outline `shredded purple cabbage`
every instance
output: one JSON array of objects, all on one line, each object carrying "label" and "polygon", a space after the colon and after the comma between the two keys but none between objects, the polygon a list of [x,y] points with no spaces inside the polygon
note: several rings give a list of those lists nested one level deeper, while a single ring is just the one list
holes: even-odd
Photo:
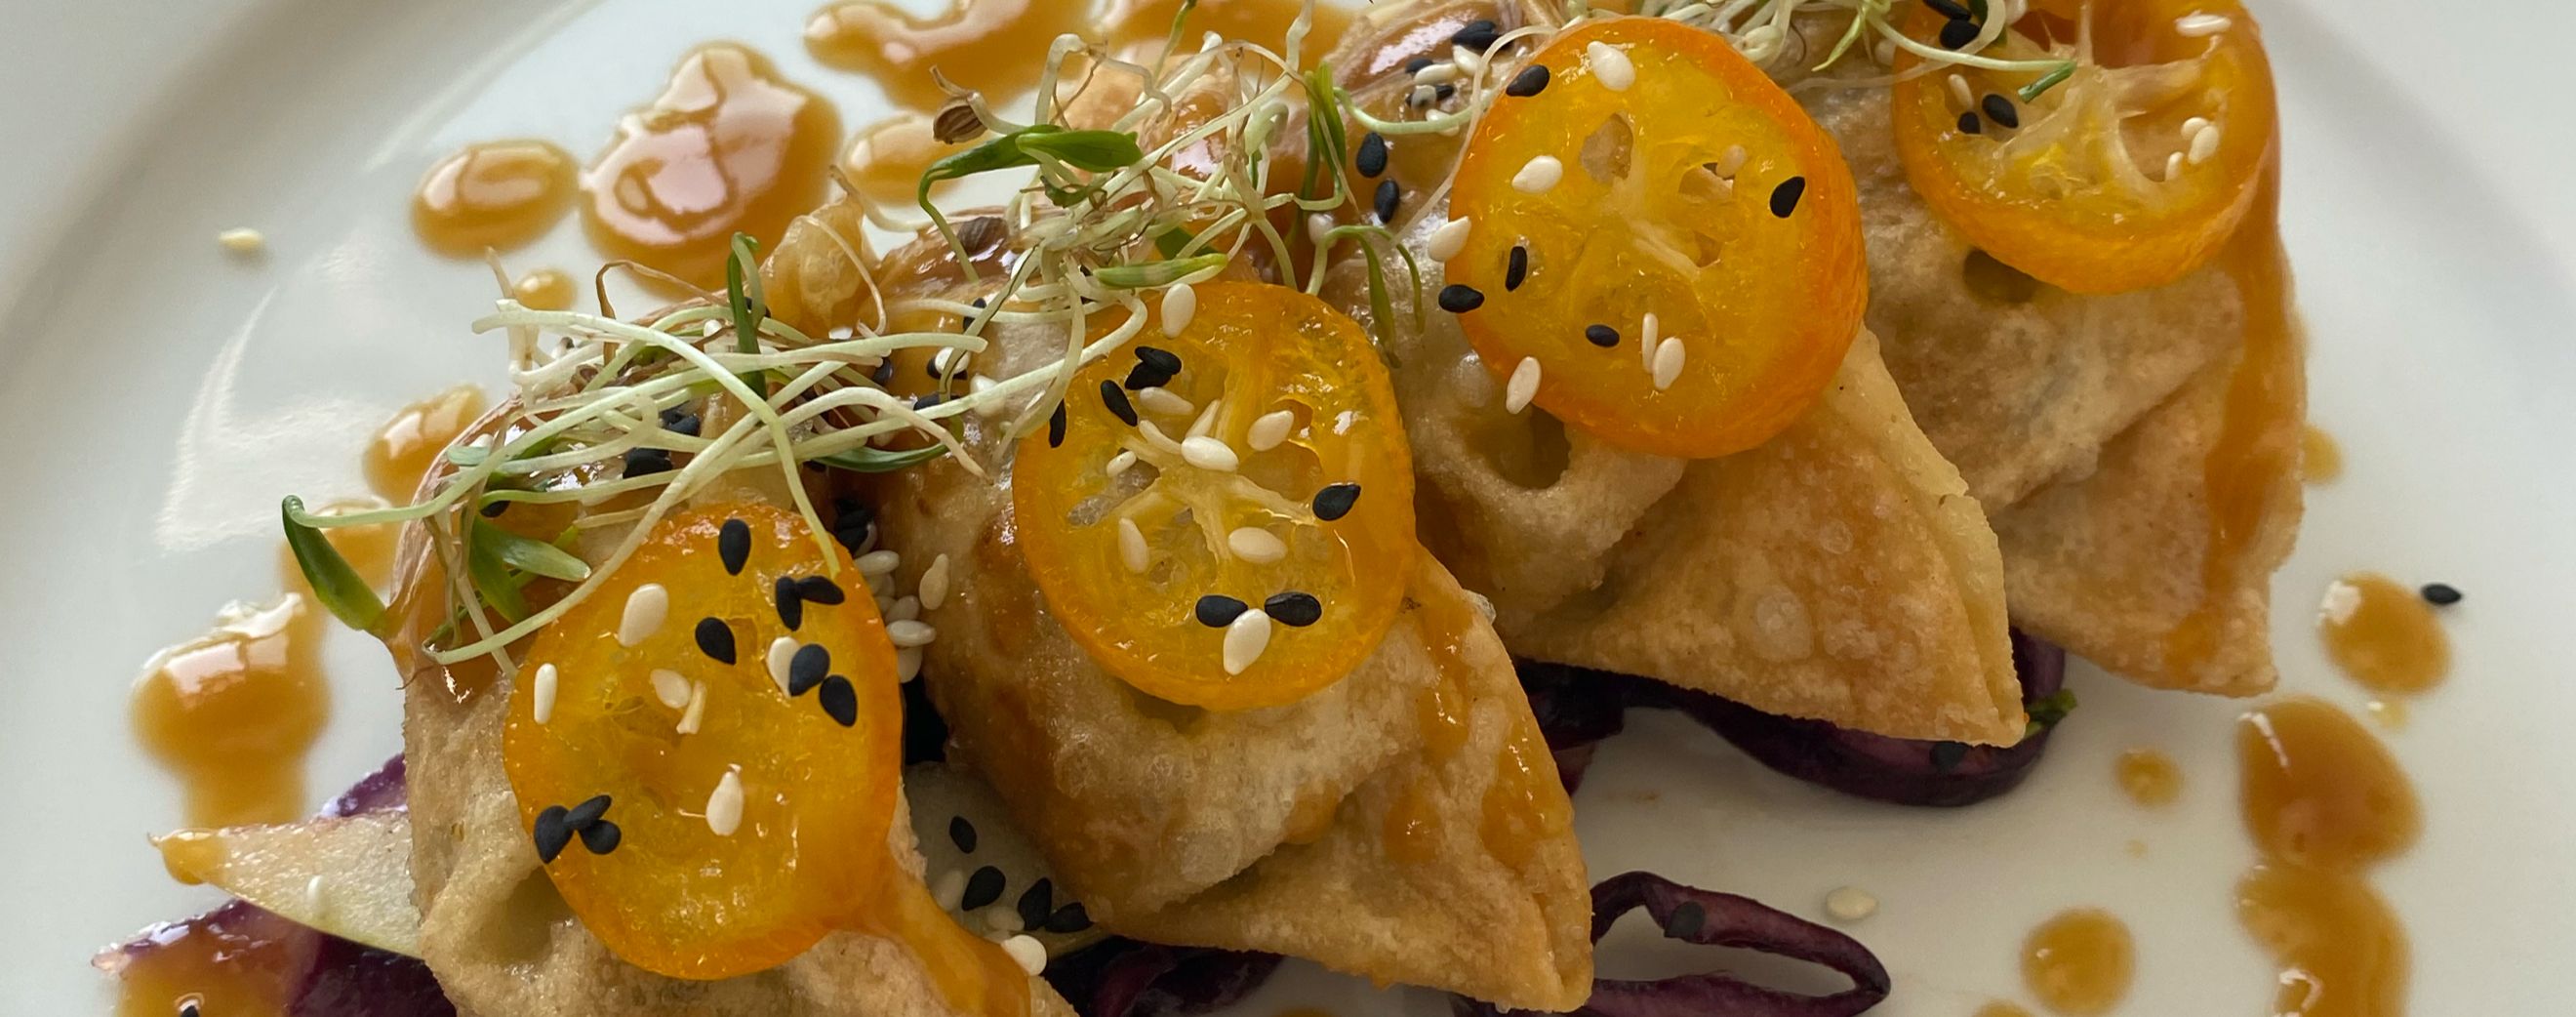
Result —
[{"label": "shredded purple cabbage", "polygon": [[1115,937],[1050,962],[1043,975],[1082,1017],[1195,1017],[1235,1004],[1267,981],[1283,959],[1277,954],[1162,945]]},{"label": "shredded purple cabbage", "polygon": [[[1764,987],[1715,972],[1654,980],[1596,979],[1590,999],[1573,1013],[1579,1017],[1850,1017],[1867,1011],[1886,998],[1893,986],[1888,972],[1868,949],[1848,936],[1776,910],[1746,897],[1688,887],[1646,872],[1628,872],[1594,885],[1592,938],[1597,944],[1623,914],[1642,906],[1667,937],[1696,944],[1749,949],[1820,965],[1850,978],[1853,987],[1830,995],[1812,996]],[[1525,1011],[1508,1011],[1462,997],[1453,998],[1456,1017],[1537,1017]]]},{"label": "shredded purple cabbage", "polygon": [[1997,797],[2020,785],[2042,756],[2054,725],[2072,706],[2072,694],[2063,689],[2065,650],[2016,630],[2011,633],[2013,656],[2025,706],[2035,721],[2021,743],[2003,747],[1901,739],[1844,729],[1825,722],[1776,716],[1709,694],[1639,677],[1556,664],[1520,661],[1520,675],[1570,792],[1578,784],[1596,743],[1620,731],[1619,710],[1631,706],[1673,709],[1693,718],[1776,771],[1859,797],[1905,805],[1959,807]]}]

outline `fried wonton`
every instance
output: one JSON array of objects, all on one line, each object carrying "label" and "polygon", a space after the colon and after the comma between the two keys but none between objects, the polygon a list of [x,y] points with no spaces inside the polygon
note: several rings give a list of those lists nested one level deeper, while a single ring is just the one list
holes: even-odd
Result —
[{"label": "fried wonton", "polygon": [[[1288,953],[1380,979],[1446,989],[1513,1008],[1566,1011],[1590,994],[1589,889],[1570,825],[1570,807],[1544,753],[1502,752],[1506,732],[1536,730],[1502,647],[1471,597],[1427,556],[1395,625],[1365,662],[1338,682],[1292,705],[1217,712],[1153,699],[1099,668],[1050,614],[1022,556],[1008,488],[951,457],[885,477],[863,494],[875,507],[883,546],[901,552],[900,587],[945,554],[951,583],[921,672],[952,731],[952,757],[989,780],[1093,918],[1114,931],[1167,942]],[[1411,793],[1433,823],[1460,807],[1482,817],[1482,796],[1499,783],[1527,792],[1534,821],[1487,842],[1438,839],[1418,858],[1380,822],[1391,796]],[[880,270],[901,328],[906,298],[965,296],[963,280],[938,276],[948,248],[936,235],[889,253]],[[1061,329],[994,325],[975,369],[1008,378],[1062,357]],[[979,462],[1005,463],[1004,416],[968,422],[964,438]],[[1353,897],[1346,879],[1389,888],[1392,898]],[[1441,717],[1473,705],[1456,745]],[[1386,912],[1394,901],[1439,901],[1440,907]]]}]

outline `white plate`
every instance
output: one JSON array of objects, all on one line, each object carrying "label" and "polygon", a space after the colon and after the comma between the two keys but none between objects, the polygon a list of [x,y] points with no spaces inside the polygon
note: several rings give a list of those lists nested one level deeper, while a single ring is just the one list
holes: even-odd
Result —
[{"label": "white plate", "polygon": [[[198,632],[225,599],[272,595],[278,495],[356,493],[360,436],[394,406],[461,380],[499,383],[497,344],[462,328],[490,303],[488,275],[425,255],[408,236],[403,200],[423,167],[465,140],[535,134],[589,151],[620,109],[648,98],[686,45],[725,36],[759,45],[863,125],[881,105],[873,85],[813,66],[796,41],[811,0],[411,4],[1,1],[1,135],[15,143],[0,177],[0,305],[12,308],[0,346],[0,699],[0,1013],[99,1014],[111,995],[84,961],[96,946],[214,899],[167,881],[142,837],[175,821],[176,793],[126,736],[127,683],[154,648]],[[2307,627],[2311,606],[2330,577],[2356,567],[2460,585],[2470,598],[2451,614],[2457,673],[2389,740],[2425,794],[2425,841],[2378,877],[2413,938],[2416,1013],[2563,1013],[2550,972],[2576,947],[2576,814],[2562,790],[2576,773],[2572,603],[2576,355],[2565,265],[2576,248],[2576,190],[2564,187],[2571,128],[2551,81],[2576,10],[2547,0],[2488,4],[2476,19],[2404,0],[2278,0],[2261,6],[2278,71],[2288,143],[2285,224],[2313,337],[2314,416],[2347,446],[2349,476],[2313,494],[2300,552],[2279,578],[2276,634],[2287,685],[2357,707],[2363,697],[2331,676]],[[1654,715],[1608,746],[1577,804],[1595,874],[1642,867],[1816,916],[1823,892],[1849,882],[1876,892],[1884,909],[1855,930],[1893,969],[1898,993],[1878,1012],[1903,1017],[1964,1016],[1989,997],[2020,998],[2015,947],[2033,922],[2068,905],[2103,905],[2130,921],[2141,943],[2131,1014],[2263,1014],[2272,975],[2230,915],[2230,886],[2252,854],[2235,818],[2230,702],[2136,691],[2086,669],[2073,679],[2085,702],[2028,788],[1992,806],[1940,814],[1859,804],[1776,777],[1697,729]],[[317,791],[360,773],[399,747],[394,678],[380,653],[345,635],[331,646],[337,715],[311,764]],[[1294,968],[1247,1010],[1320,1002],[1347,1016],[1438,1001]],[[2151,814],[2118,797],[2110,759],[2143,744],[2180,756],[2191,780],[2180,808]],[[1678,961],[1626,926],[1602,965],[1612,975],[1671,969]],[[594,261],[568,226],[512,263],[584,267]],[[265,260],[228,259],[211,237],[236,224],[267,232]]]}]

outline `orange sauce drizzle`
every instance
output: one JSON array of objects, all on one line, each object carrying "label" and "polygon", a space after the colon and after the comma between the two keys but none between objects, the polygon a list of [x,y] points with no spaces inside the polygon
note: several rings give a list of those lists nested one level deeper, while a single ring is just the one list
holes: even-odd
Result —
[{"label": "orange sauce drizzle", "polygon": [[803,32],[808,51],[817,61],[834,68],[869,74],[900,104],[923,111],[938,108],[947,98],[930,75],[934,67],[955,85],[979,91],[999,105],[1030,89],[1042,75],[1044,55],[1055,36],[1082,31],[1088,4],[1057,0],[952,0],[949,9],[924,20],[882,0],[850,0],[825,7],[810,18]]},{"label": "orange sauce drizzle", "polygon": [[110,951],[95,962],[120,980],[116,1017],[172,1017],[193,1001],[202,1015],[283,1015],[300,980],[309,966],[320,939],[290,921],[246,906],[224,909],[154,931],[151,946],[133,957]]},{"label": "orange sauce drizzle", "polygon": [[1512,729],[1498,753],[1495,779],[1483,798],[1479,834],[1492,856],[1515,868],[1528,864],[1542,844],[1564,834],[1572,826],[1572,807],[1560,781],[1548,749],[1534,722],[1515,716]]},{"label": "orange sauce drizzle", "polygon": [[411,221],[417,237],[432,250],[452,257],[479,257],[487,247],[506,251],[533,241],[549,230],[570,208],[576,188],[577,163],[566,151],[546,141],[507,140],[472,144],[440,161],[425,175],[411,202]]},{"label": "orange sauce drizzle", "polygon": [[1398,862],[1425,862],[1437,857],[1439,847],[1437,808],[1424,784],[1427,776],[1407,785],[1398,794],[1383,820],[1382,839],[1388,858]]},{"label": "orange sauce drizzle", "polygon": [[998,944],[966,931],[939,906],[919,880],[904,871],[889,854],[880,866],[876,893],[866,895],[867,903],[849,923],[851,930],[888,939],[906,945],[921,964],[950,1011],[980,1017],[1025,1017],[1030,1008],[1029,978]]},{"label": "orange sauce drizzle", "polygon": [[292,821],[305,812],[303,760],[328,718],[330,697],[317,652],[324,617],[303,594],[290,593],[265,605],[231,605],[207,634],[162,651],[147,666],[134,691],[130,708],[135,735],[150,754],[182,780],[186,826],[210,827]]},{"label": "orange sauce drizzle", "polygon": [[764,252],[775,247],[790,221],[822,204],[827,195],[828,171],[841,134],[838,114],[824,98],[781,77],[766,56],[740,44],[719,42],[696,48],[675,68],[663,93],[647,106],[621,118],[616,139],[581,176],[583,225],[593,245],[614,258],[631,259],[707,290],[721,292],[732,235],[740,231],[756,237]]},{"label": "orange sauce drizzle", "polygon": [[2296,485],[2285,481],[2297,476],[2304,403],[2304,375],[2298,362],[2304,353],[2292,321],[2288,273],[2278,227],[2278,160],[2268,167],[2251,210],[2219,261],[2239,285],[2246,313],[2244,343],[2226,398],[2222,429],[2205,462],[2205,488],[2210,522],[2204,560],[2204,602],[2176,626],[2166,639],[2167,670],[2176,673],[2191,672],[2217,652],[2230,592],[2250,580],[2248,552],[2277,499],[2299,497]]},{"label": "orange sauce drizzle", "polygon": [[2050,1010],[2073,1017],[2088,1017],[2108,1012],[2126,996],[2135,971],[2134,942],[2125,924],[2105,911],[2087,908],[2064,912],[2033,930],[2023,946],[2022,969],[2027,988]]},{"label": "orange sauce drizzle", "polygon": [[2293,699],[2266,706],[2243,717],[2238,733],[2243,819],[2263,858],[2238,884],[2238,918],[2281,969],[2273,1012],[2282,1017],[2390,1017],[2402,1013],[2410,962],[2403,926],[2367,882],[2368,869],[2409,849],[2421,832],[2420,810],[2411,784],[2382,744],[2347,714],[2319,700]]},{"label": "orange sauce drizzle", "polygon": [[427,472],[450,443],[486,411],[486,398],[480,387],[469,384],[454,387],[406,407],[376,431],[363,454],[362,465],[371,489],[388,501],[407,505]]},{"label": "orange sauce drizzle", "polygon": [[[841,166],[859,196],[879,207],[905,208],[916,204],[918,181],[924,171],[937,160],[973,147],[973,142],[950,144],[939,142],[933,132],[933,117],[917,112],[903,112],[869,126],[857,134],[842,157]],[[931,191],[934,198],[949,189],[955,181],[941,181]]]},{"label": "orange sauce drizzle", "polygon": [[2179,799],[2185,780],[2178,765],[2169,755],[2155,749],[2135,749],[2122,753],[2116,765],[2117,778],[2122,789],[2130,799],[2142,805],[2153,807],[2168,805]]},{"label": "orange sauce drizzle", "polygon": [[2333,437],[2321,428],[2310,423],[2303,431],[2301,446],[2302,451],[2301,466],[2303,480],[2310,485],[2330,483],[2340,478],[2344,471],[2344,457],[2339,445]]},{"label": "orange sauce drizzle", "polygon": [[577,297],[576,283],[572,276],[562,270],[553,268],[541,268],[525,274],[513,284],[514,296],[522,305],[535,310],[568,310],[573,307]]},{"label": "orange sauce drizzle", "polygon": [[2330,587],[2317,627],[2330,658],[2353,681],[2373,691],[2385,693],[2416,693],[2432,688],[2446,677],[2450,663],[2450,645],[2434,609],[2415,592],[2380,574],[2365,572],[2345,576]]}]

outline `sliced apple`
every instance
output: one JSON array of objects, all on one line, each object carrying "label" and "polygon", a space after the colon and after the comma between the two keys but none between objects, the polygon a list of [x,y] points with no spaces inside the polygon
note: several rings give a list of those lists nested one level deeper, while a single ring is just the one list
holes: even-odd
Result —
[{"label": "sliced apple", "polygon": [[297,823],[183,830],[153,839],[170,873],[182,882],[209,884],[292,921],[335,936],[407,956],[417,956],[420,921],[409,871],[410,829],[407,812],[393,811],[320,818]]}]

